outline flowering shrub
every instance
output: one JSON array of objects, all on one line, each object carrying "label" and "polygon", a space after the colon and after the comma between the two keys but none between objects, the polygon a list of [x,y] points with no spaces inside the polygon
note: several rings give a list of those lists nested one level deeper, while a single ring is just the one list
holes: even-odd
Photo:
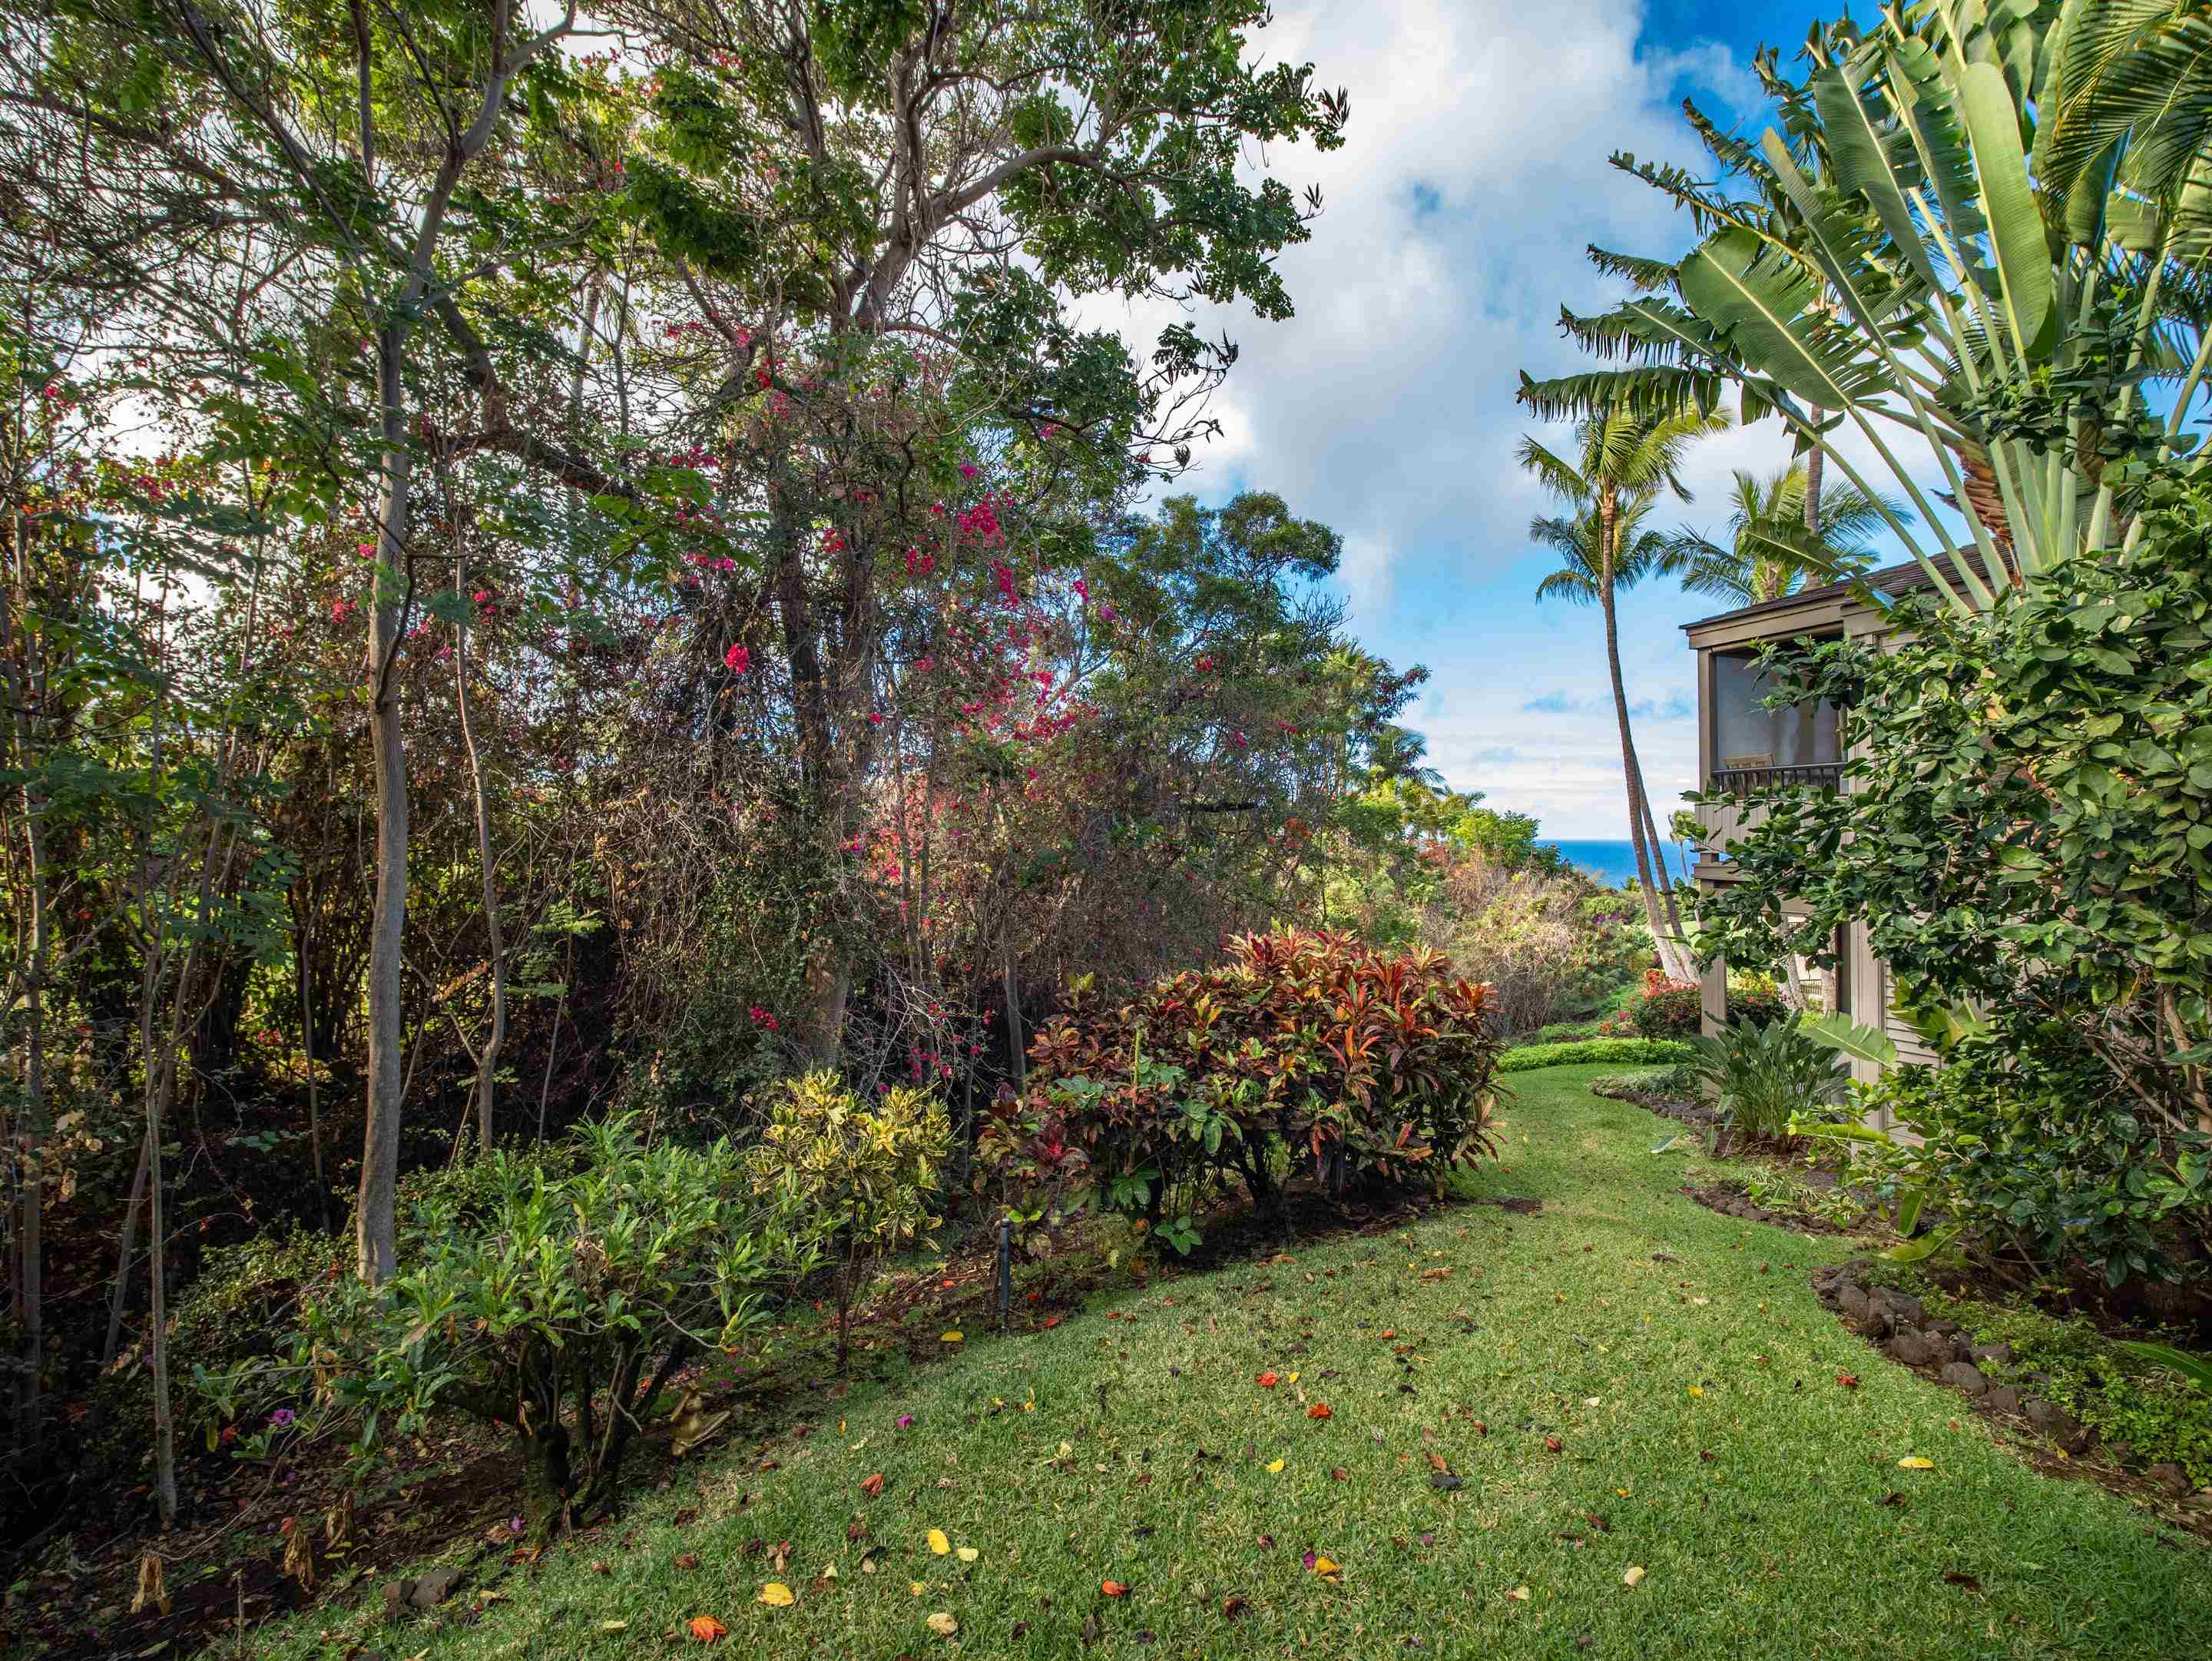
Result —
[{"label": "flowering shrub", "polygon": [[641,1140],[632,1116],[579,1129],[569,1153],[489,1152],[446,1178],[413,1184],[402,1195],[402,1271],[379,1288],[343,1274],[300,1293],[300,1330],[285,1360],[194,1372],[193,1388],[223,1415],[245,1402],[281,1404],[252,1430],[251,1453],[276,1435],[302,1437],[350,1429],[358,1470],[364,1471],[385,1447],[421,1433],[434,1415],[455,1411],[513,1429],[523,1451],[528,1521],[544,1538],[610,1502],[637,1423],[682,1363],[703,1348],[732,1346],[758,1323],[770,1288],[820,1261],[816,1221],[782,1189],[752,1194],[740,1153],[726,1141],[703,1149]]},{"label": "flowering shrub", "polygon": [[1701,990],[1696,983],[1670,981],[1656,970],[1646,976],[1643,997],[1631,1011],[1633,1026],[1639,1035],[1651,1038],[1688,1037],[1698,1035],[1702,1021]]},{"label": "flowering shrub", "polygon": [[1432,1176],[1492,1150],[1487,1127],[1500,1042],[1490,1031],[1488,989],[1455,976],[1449,958],[1424,948],[1388,956],[1340,934],[1291,932],[1232,940],[1225,964],[1156,982],[1129,1003],[1107,1008],[1086,989],[1035,1040],[1033,1081],[1046,1107],[1091,1162],[1093,1190],[1106,1207],[1138,1215],[1182,1250],[1196,1243],[1194,1214],[1207,1192],[1239,1183],[1260,1202],[1279,1206],[1282,1174],[1306,1158],[1332,1183],[1369,1174],[1391,1181]]},{"label": "flowering shrub", "polygon": [[772,1196],[810,1215],[829,1242],[836,1261],[837,1360],[841,1371],[847,1361],[850,1305],[866,1266],[883,1255],[902,1249],[942,1220],[928,1209],[951,1138],[942,1104],[927,1092],[903,1086],[888,1089],[876,1106],[863,1105],[830,1071],[817,1071],[784,1084],[777,1092],[760,1142],[747,1156],[756,1193]]}]

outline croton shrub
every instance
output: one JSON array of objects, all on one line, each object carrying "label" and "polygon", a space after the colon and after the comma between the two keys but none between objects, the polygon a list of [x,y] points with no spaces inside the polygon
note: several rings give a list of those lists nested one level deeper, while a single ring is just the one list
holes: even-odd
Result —
[{"label": "croton shrub", "polygon": [[1197,1240],[1194,1220],[1207,1198],[1240,1188],[1261,1204],[1279,1208],[1286,1177],[1308,1170],[1334,1191],[1367,1179],[1442,1182],[1449,1170],[1494,1151],[1488,1130],[1501,1043],[1492,1030],[1488,988],[1455,974],[1450,959],[1425,947],[1386,954],[1341,933],[1287,932],[1234,939],[1222,964],[1157,981],[1127,1002],[1111,1003],[1079,985],[1066,1012],[1036,1037],[1029,1098],[1005,1108],[985,1135],[988,1158],[1031,1165],[1049,1180],[1079,1169],[1099,1204],[1137,1217],[1170,1245],[1187,1251]]}]

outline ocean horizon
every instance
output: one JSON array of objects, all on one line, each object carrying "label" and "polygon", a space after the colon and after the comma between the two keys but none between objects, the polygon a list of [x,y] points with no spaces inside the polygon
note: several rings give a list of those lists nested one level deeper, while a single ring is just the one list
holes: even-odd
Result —
[{"label": "ocean horizon", "polygon": [[[1579,840],[1553,839],[1546,844],[1557,849],[1571,865],[1608,887],[1626,887],[1635,880],[1637,873],[1633,843],[1628,840]],[[1669,873],[1679,881],[1685,876],[1684,851],[1678,843],[1668,843],[1663,848]]]}]

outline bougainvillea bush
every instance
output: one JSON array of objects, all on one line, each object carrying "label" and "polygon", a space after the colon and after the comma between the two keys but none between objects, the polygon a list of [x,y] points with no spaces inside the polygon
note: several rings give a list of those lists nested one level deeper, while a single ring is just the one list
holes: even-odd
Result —
[{"label": "bougainvillea bush", "polygon": [[1449,959],[1425,947],[1388,955],[1340,933],[1289,932],[1233,939],[1221,964],[1157,981],[1129,1001],[1110,1006],[1086,989],[1034,1042],[1032,1092],[1054,1135],[1087,1159],[1091,1191],[1105,1208],[1138,1216],[1179,1250],[1196,1243],[1194,1218],[1207,1199],[1240,1186],[1261,1204],[1279,1208],[1285,1177],[1306,1168],[1336,1191],[1359,1179],[1442,1181],[1449,1170],[1494,1151],[1488,1128],[1501,1042],[1491,1031],[1489,989],[1456,975]]}]

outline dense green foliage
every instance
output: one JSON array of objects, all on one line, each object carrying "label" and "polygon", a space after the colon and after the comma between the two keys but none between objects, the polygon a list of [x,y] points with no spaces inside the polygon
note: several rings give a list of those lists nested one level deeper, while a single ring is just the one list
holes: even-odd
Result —
[{"label": "dense green foliage", "polygon": [[[412,1184],[404,1198],[408,1266],[381,1287],[337,1275],[301,1298],[299,1341],[279,1365],[195,1370],[194,1385],[230,1421],[277,1399],[268,1425],[278,1441],[340,1433],[366,1462],[387,1441],[422,1434],[437,1414],[456,1412],[512,1429],[524,1456],[530,1522],[542,1536],[611,1503],[638,1423],[678,1366],[702,1350],[740,1343],[768,1317],[767,1299],[821,1261],[821,1220],[781,1184],[752,1183],[744,1155],[726,1141],[696,1149],[665,1138],[647,1143],[635,1119],[618,1117],[578,1129],[574,1148],[554,1153],[494,1151],[444,1178]],[[256,1427],[241,1452],[265,1456],[272,1439]]]},{"label": "dense green foliage", "polygon": [[1954,1044],[1942,1068],[1899,1067],[1852,1092],[1845,1124],[1884,1113],[1919,1141],[1860,1141],[1860,1169],[1893,1200],[1910,1195],[1947,1220],[1945,1238],[1961,1231],[1984,1249],[2035,1269],[2079,1262],[2114,1286],[2131,1275],[2171,1277],[2191,1274],[2212,1240],[2212,1160],[2203,1144],[2161,1138],[2110,1086],[2110,1076],[2095,1056],[2052,1042],[2024,1050],[1992,1033]]},{"label": "dense green foliage", "polygon": [[1788,1135],[1792,1114],[1814,1111],[1843,1098],[1850,1082],[1847,1069],[1832,1051],[1803,1033],[1795,1015],[1763,1023],[1735,1021],[1717,1034],[1695,1039],[1688,1071],[1720,1108],[1727,1130],[1740,1140],[1773,1143]]},{"label": "dense green foliage", "polygon": [[1731,853],[1745,881],[1708,906],[1706,944],[1730,953],[1820,952],[1840,925],[1859,918],[1897,979],[1899,998],[1960,1069],[1939,1085],[1913,1075],[1886,1086],[1899,1115],[1942,1146],[1943,1208],[2002,1245],[2043,1258],[2080,1253],[2112,1280],[2203,1262],[2212,1232],[2204,1173],[2212,1141],[2212,495],[2177,486],[2160,491],[2141,544],[2097,563],[2076,562],[2002,596],[1988,618],[1971,623],[1932,605],[1903,608],[1910,644],[1879,654],[1838,643],[1788,657],[1785,697],[1826,696],[1850,703],[1853,788],[1846,793],[1779,792]]}]

